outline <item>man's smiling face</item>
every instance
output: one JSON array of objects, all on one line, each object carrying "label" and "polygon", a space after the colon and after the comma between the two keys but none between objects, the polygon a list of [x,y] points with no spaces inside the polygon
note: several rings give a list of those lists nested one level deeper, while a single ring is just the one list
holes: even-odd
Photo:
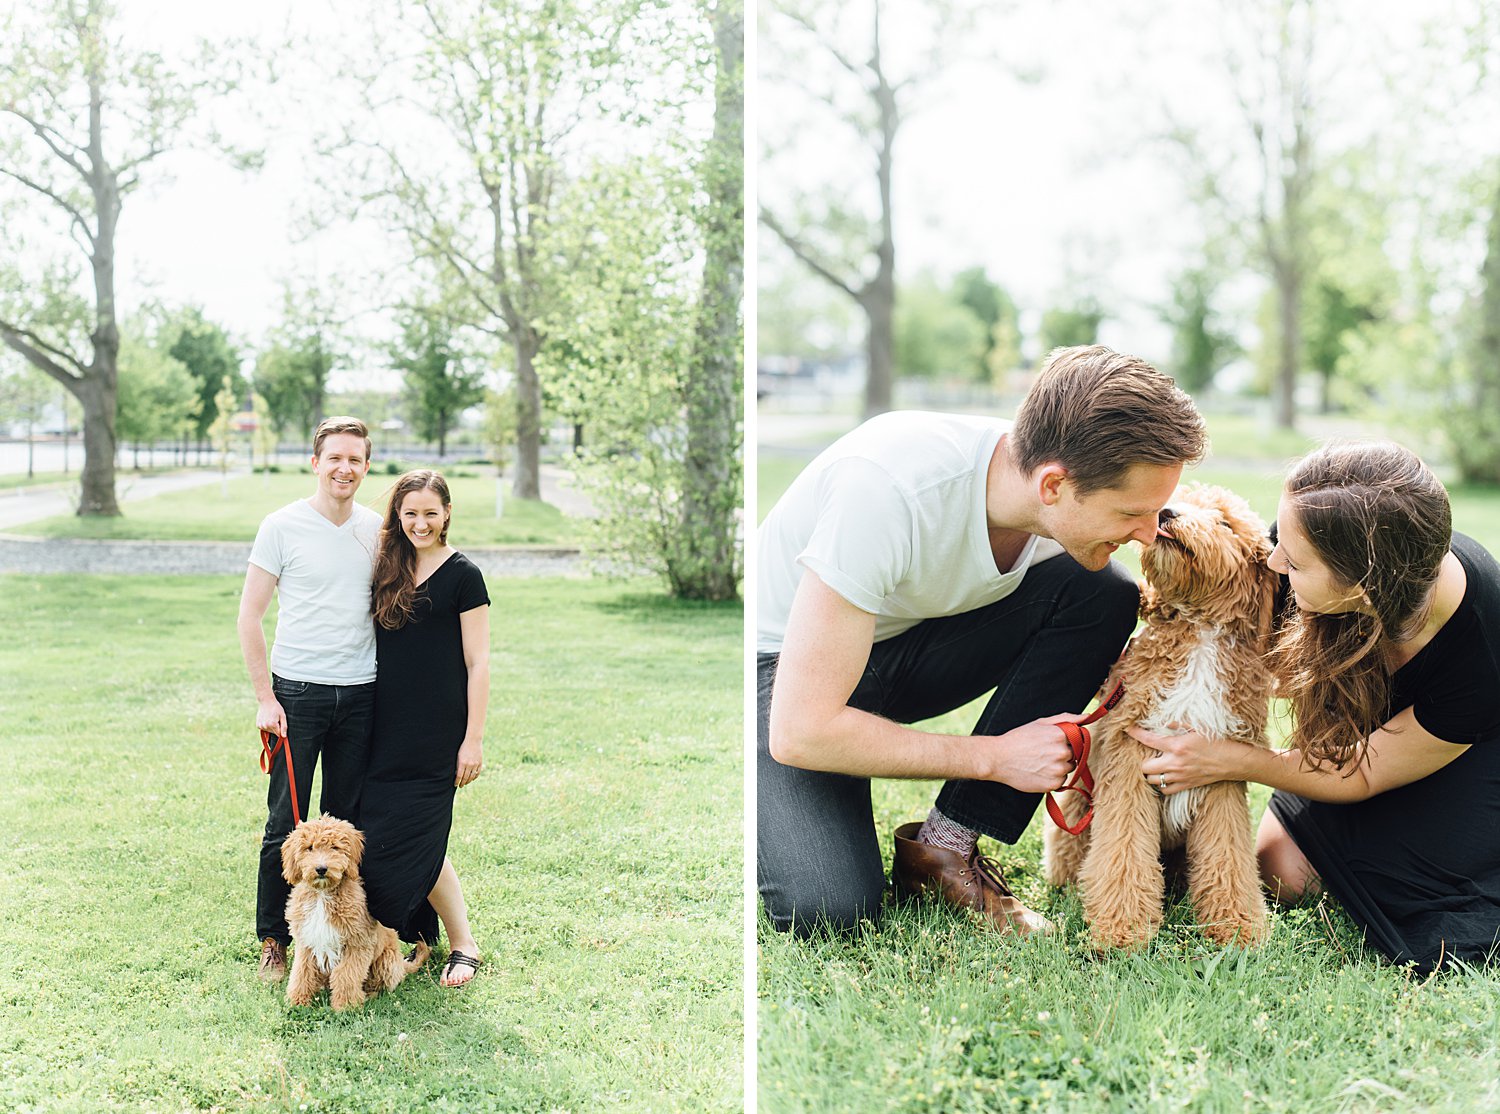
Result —
[{"label": "man's smiling face", "polygon": [[370,465],[366,452],[364,438],[351,433],[333,433],[324,439],[320,455],[312,458],[312,465],[318,480],[319,493],[339,503],[352,500]]}]

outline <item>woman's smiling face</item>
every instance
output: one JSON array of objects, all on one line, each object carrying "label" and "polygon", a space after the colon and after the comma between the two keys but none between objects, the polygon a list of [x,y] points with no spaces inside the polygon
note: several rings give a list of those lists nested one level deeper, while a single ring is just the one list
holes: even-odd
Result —
[{"label": "woman's smiling face", "polygon": [[1284,493],[1277,510],[1277,542],[1266,563],[1274,571],[1287,576],[1298,605],[1302,610],[1322,614],[1337,614],[1369,610],[1360,588],[1342,582],[1323,561],[1302,529],[1301,523]]},{"label": "woman's smiling face", "polygon": [[407,492],[403,499],[400,514],[400,523],[403,533],[418,552],[440,546],[450,514],[435,491],[424,489]]}]

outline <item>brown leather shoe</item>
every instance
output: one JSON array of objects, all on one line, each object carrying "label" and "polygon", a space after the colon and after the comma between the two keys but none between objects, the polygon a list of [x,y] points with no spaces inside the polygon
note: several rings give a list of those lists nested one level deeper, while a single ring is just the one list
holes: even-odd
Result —
[{"label": "brown leather shoe", "polygon": [[926,890],[952,906],[979,911],[1000,931],[1024,936],[1035,933],[1046,934],[1053,931],[1052,922],[1026,907],[1009,891],[997,863],[975,850],[967,859],[952,850],[922,843],[916,838],[922,824],[913,821],[896,829],[893,874],[898,894],[910,897]]},{"label": "brown leather shoe", "polygon": [[281,982],[287,975],[287,946],[277,939],[268,937],[263,940],[262,949],[259,966],[259,979],[269,983]]}]

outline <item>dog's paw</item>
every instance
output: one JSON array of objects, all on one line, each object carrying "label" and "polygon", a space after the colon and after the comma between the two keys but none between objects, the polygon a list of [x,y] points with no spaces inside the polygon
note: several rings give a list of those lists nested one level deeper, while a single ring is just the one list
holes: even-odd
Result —
[{"label": "dog's paw", "polygon": [[312,993],[304,991],[288,991],[287,998],[289,1005],[296,1007],[305,1007],[311,1005],[313,998]]},{"label": "dog's paw", "polygon": [[1269,934],[1269,921],[1263,916],[1246,920],[1216,922],[1202,926],[1203,933],[1212,941],[1222,946],[1235,946],[1251,948],[1260,946]]},{"label": "dog's paw", "polygon": [[1143,948],[1153,939],[1157,926],[1153,923],[1107,922],[1095,922],[1090,925],[1089,936],[1091,945],[1095,951],[1130,950]]},{"label": "dog's paw", "polygon": [[367,1000],[367,996],[361,989],[346,993],[334,993],[331,1001],[332,1009],[339,1012],[362,1007]]}]

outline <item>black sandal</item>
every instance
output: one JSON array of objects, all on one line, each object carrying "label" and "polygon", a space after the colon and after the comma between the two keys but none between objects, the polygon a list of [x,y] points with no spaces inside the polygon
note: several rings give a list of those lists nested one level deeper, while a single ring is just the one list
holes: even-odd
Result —
[{"label": "black sandal", "polygon": [[450,985],[446,981],[453,973],[457,967],[463,966],[469,968],[476,973],[481,965],[481,959],[458,951],[451,951],[444,968],[439,983],[448,989],[458,989],[472,981],[474,975],[460,983]]}]

